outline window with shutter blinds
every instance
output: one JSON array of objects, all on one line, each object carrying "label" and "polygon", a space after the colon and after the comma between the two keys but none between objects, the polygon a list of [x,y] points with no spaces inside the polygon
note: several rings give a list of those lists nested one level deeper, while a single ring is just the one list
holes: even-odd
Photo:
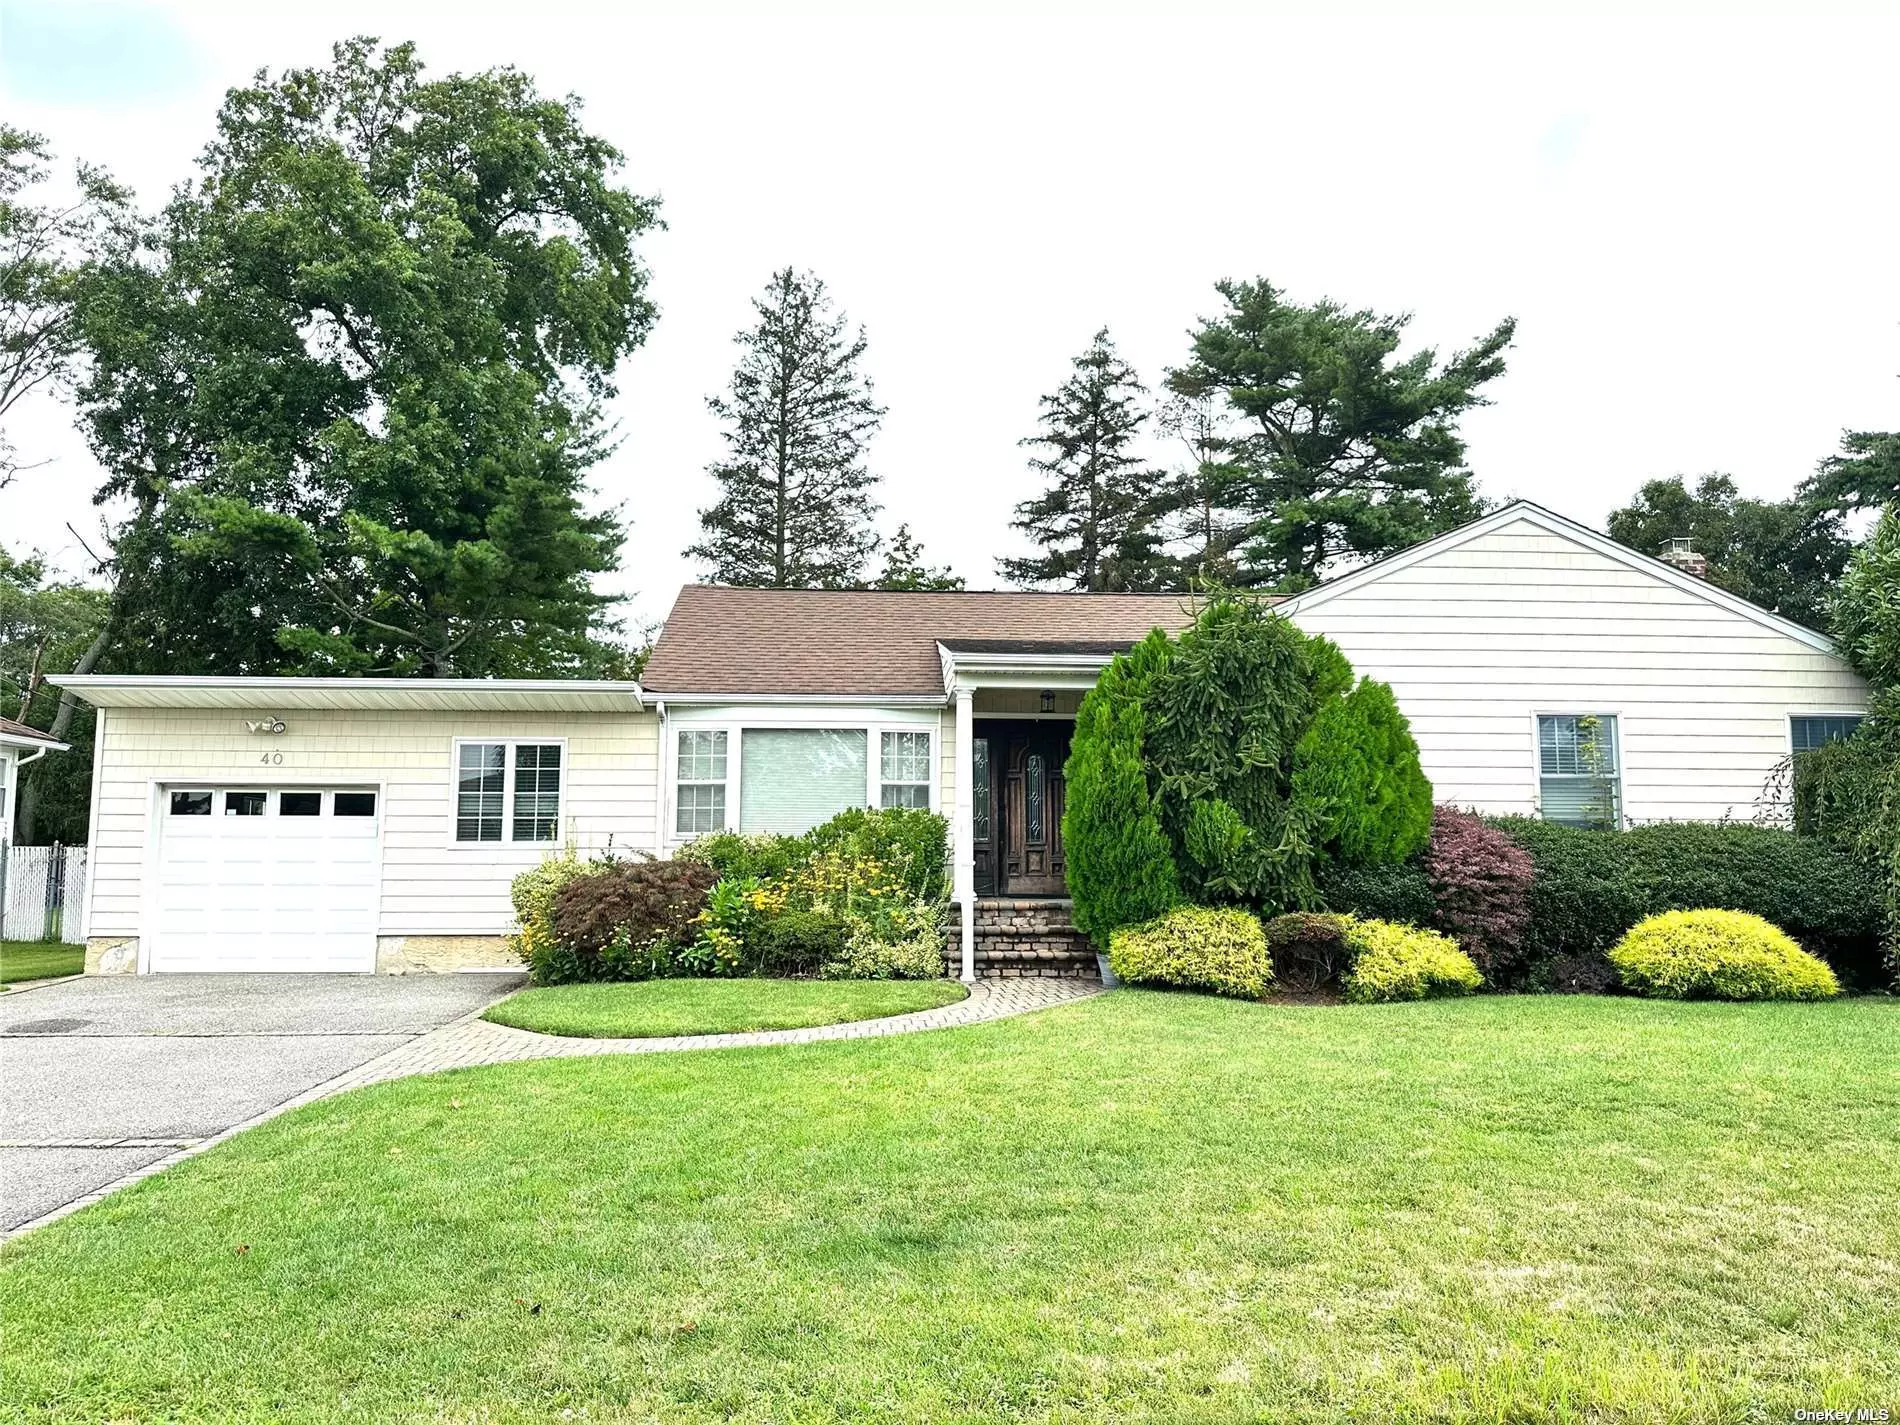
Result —
[{"label": "window with shutter blinds", "polygon": [[746,729],[741,732],[740,831],[800,834],[846,809],[867,805],[868,739],[866,729]]},{"label": "window with shutter blinds", "polygon": [[1608,714],[1575,714],[1571,715],[1540,715],[1537,720],[1540,807],[1543,820],[1574,826],[1617,826],[1621,825],[1620,768],[1616,717]]}]

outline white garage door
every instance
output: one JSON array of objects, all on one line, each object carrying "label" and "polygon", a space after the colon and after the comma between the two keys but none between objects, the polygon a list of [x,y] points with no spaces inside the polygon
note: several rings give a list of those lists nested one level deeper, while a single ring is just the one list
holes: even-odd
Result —
[{"label": "white garage door", "polygon": [[380,881],[379,793],[374,789],[173,787],[159,792],[159,850],[150,966],[154,971],[373,971]]}]

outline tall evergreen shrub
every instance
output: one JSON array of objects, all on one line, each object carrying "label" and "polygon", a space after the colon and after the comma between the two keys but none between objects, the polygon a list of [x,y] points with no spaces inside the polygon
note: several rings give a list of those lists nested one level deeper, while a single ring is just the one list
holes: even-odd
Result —
[{"label": "tall evergreen shrub", "polygon": [[1222,599],[1209,604],[1179,639],[1148,700],[1144,752],[1161,819],[1186,890],[1202,899],[1246,901],[1273,912],[1317,904],[1311,865],[1325,822],[1319,809],[1290,796],[1294,752],[1319,706],[1351,687],[1352,668],[1334,644],[1308,636],[1256,600]]},{"label": "tall evergreen shrub", "polygon": [[1333,859],[1353,866],[1403,861],[1424,847],[1433,830],[1432,787],[1421,768],[1417,746],[1390,686],[1364,677],[1347,695],[1322,701],[1294,752],[1293,801],[1309,806],[1319,821],[1322,847]]},{"label": "tall evergreen shrub", "polygon": [[1158,629],[1127,653],[1116,658],[1081,703],[1065,772],[1066,800],[1062,825],[1074,924],[1104,949],[1115,929],[1151,920],[1178,905],[1182,898],[1170,844],[1160,825],[1143,762],[1146,700],[1173,651],[1166,635]]}]

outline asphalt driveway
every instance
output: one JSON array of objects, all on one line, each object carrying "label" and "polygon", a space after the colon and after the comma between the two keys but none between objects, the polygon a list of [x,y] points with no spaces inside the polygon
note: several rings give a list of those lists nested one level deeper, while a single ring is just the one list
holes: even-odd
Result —
[{"label": "asphalt driveway", "polygon": [[471,1013],[520,985],[520,977],[487,974],[384,977],[328,975],[186,975],[84,978],[0,997],[0,1230],[10,1229],[269,1109],[418,1036]]}]

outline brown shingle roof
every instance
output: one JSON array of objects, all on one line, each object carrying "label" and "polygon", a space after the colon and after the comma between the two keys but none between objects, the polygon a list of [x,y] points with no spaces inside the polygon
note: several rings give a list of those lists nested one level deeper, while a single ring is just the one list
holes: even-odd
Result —
[{"label": "brown shingle roof", "polygon": [[1092,650],[1132,645],[1156,625],[1176,630],[1192,621],[1189,597],[1181,594],[1075,594],[1020,592],[902,592],[757,589],[692,584],[682,588],[640,681],[651,694],[788,695],[942,695],[944,685],[937,643],[1009,644],[1011,650],[1083,645]]},{"label": "brown shingle roof", "polygon": [[0,735],[37,740],[56,746],[61,745],[50,734],[5,717],[0,717]]}]

